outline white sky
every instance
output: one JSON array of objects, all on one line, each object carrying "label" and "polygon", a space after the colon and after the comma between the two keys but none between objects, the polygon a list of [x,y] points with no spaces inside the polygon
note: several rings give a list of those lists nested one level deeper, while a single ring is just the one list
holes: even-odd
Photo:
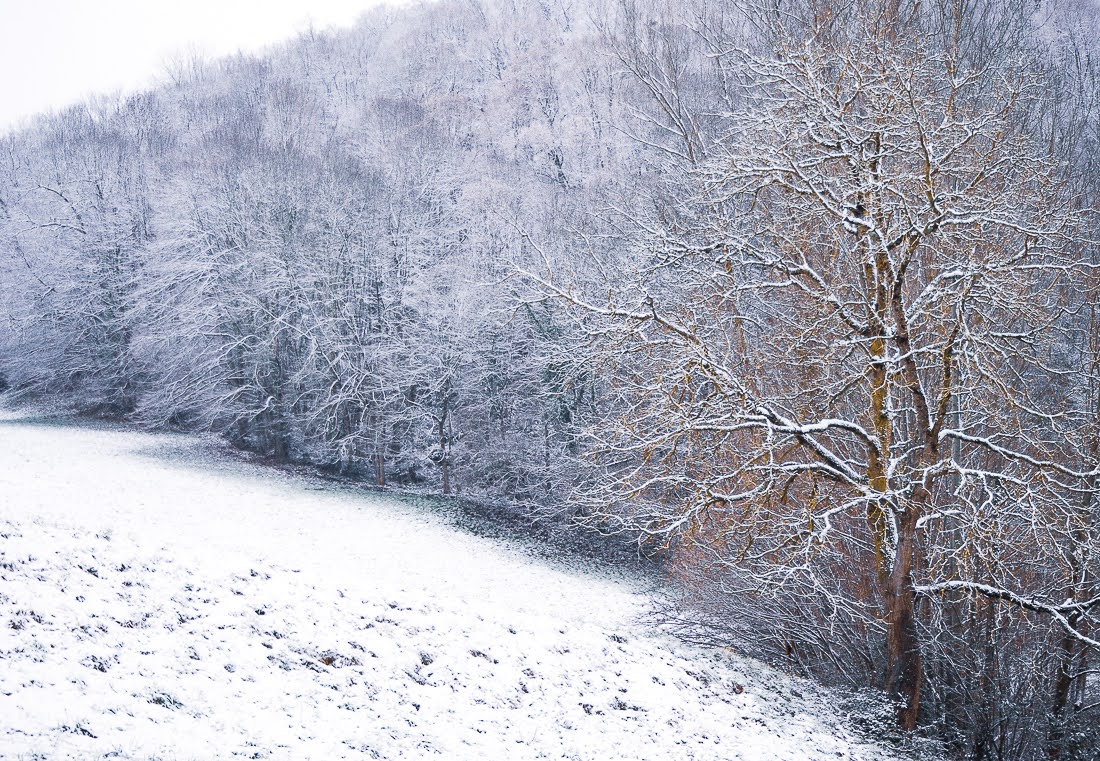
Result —
[{"label": "white sky", "polygon": [[244,49],[251,51],[290,37],[312,25],[318,28],[351,25],[363,11],[382,0],[0,0],[0,134],[32,114],[77,102],[93,94],[135,90],[150,85],[163,73],[165,62],[178,54],[196,51],[210,58]]}]

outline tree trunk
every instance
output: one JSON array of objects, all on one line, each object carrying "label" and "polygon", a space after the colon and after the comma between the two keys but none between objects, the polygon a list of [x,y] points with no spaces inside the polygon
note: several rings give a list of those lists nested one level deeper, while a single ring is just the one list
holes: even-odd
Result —
[{"label": "tree trunk", "polygon": [[[1066,632],[1061,639],[1057,656],[1057,667],[1053,687],[1051,724],[1047,740],[1047,754],[1050,759],[1071,758],[1073,753],[1071,736],[1075,710],[1073,698],[1074,694],[1080,695],[1084,687],[1088,652],[1081,649],[1077,640]],[[1078,547],[1087,546],[1087,534],[1082,528],[1071,534],[1071,543],[1067,554],[1070,564],[1070,579],[1065,595],[1067,600],[1088,599],[1093,591],[1090,574],[1082,566]],[[1082,495],[1080,506],[1082,520],[1087,521],[1094,515],[1096,495],[1100,494],[1100,478],[1092,477]],[[1094,466],[1100,459],[1100,436],[1095,434],[1089,439],[1084,467]],[[1093,413],[1096,424],[1100,425],[1100,387],[1093,387]],[[1100,317],[1093,306],[1090,321],[1094,336],[1100,334],[1095,330],[1100,324]],[[1079,615],[1075,613],[1069,616],[1069,623],[1075,628],[1083,627]],[[1091,348],[1093,355],[1093,368],[1100,367],[1096,345]]]},{"label": "tree trunk", "polygon": [[444,495],[451,495],[450,473],[449,460],[445,457],[441,463],[442,479],[442,491]]},{"label": "tree trunk", "polygon": [[1076,641],[1068,633],[1061,638],[1057,671],[1054,679],[1051,724],[1047,744],[1047,756],[1055,761],[1068,757],[1067,738],[1072,716],[1067,710],[1070,706],[1070,696],[1074,680],[1072,671]]},{"label": "tree trunk", "polygon": [[275,428],[272,433],[273,434],[272,453],[275,462],[282,464],[289,461],[289,449],[286,436],[280,424],[276,424]]},{"label": "tree trunk", "polygon": [[441,470],[442,491],[443,495],[451,495],[450,471],[450,438],[448,428],[448,418],[450,410],[450,383],[448,382],[444,388],[441,409],[437,425],[437,432],[440,450],[439,466]]},{"label": "tree trunk", "polygon": [[375,472],[375,485],[379,487],[385,486],[385,477],[384,456],[382,452],[378,451],[373,454],[372,458]]},{"label": "tree trunk", "polygon": [[905,730],[915,730],[919,713],[923,667],[916,624],[916,597],[912,583],[913,559],[915,554],[916,510],[911,506],[902,516],[895,562],[889,576],[885,593],[887,636],[887,668],[886,689],[900,702],[897,714],[898,725]]}]

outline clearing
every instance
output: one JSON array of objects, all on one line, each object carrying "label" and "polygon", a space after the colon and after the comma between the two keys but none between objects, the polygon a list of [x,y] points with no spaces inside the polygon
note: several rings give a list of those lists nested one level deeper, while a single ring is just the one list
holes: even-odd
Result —
[{"label": "clearing", "polygon": [[642,575],[581,567],[581,562],[543,560],[520,543],[470,535],[428,502],[368,494],[356,488],[235,461],[209,439],[7,419],[0,422],[0,758],[84,758],[169,759],[256,758],[299,759],[375,758],[518,759],[887,759],[892,755],[853,734],[833,699],[818,688],[732,654],[697,650],[647,628],[638,620],[660,591]]}]

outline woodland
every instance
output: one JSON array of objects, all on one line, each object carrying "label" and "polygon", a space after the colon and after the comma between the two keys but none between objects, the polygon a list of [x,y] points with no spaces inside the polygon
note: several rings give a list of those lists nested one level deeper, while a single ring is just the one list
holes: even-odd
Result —
[{"label": "woodland", "polygon": [[381,487],[489,501],[512,512],[623,536],[663,564],[681,592],[659,623],[691,641],[739,649],[835,687],[886,691],[895,724],[941,743],[948,757],[974,759],[1095,759],[1100,752],[1100,157],[1100,6],[1092,0],[440,0],[367,12],[352,29],[309,32],[261,55],[174,59],[155,88],[46,113],[0,137],[0,387],[8,404],[33,403],[150,428],[213,432],[274,462],[306,464]]}]

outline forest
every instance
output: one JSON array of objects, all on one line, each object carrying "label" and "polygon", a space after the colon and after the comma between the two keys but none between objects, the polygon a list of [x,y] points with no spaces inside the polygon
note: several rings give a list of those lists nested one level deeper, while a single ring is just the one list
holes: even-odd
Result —
[{"label": "forest", "polygon": [[0,387],[5,399],[156,429],[213,432],[276,463],[306,464],[374,486],[488,501],[520,514],[623,536],[663,564],[681,592],[660,623],[690,641],[738,649],[834,687],[886,691],[898,726],[941,743],[948,757],[974,759],[1095,759],[1100,751],[1100,48],[1100,6],[1093,0],[442,0],[368,11],[352,29],[309,32],[261,55],[172,60],[154,90],[77,104],[0,135]]}]

